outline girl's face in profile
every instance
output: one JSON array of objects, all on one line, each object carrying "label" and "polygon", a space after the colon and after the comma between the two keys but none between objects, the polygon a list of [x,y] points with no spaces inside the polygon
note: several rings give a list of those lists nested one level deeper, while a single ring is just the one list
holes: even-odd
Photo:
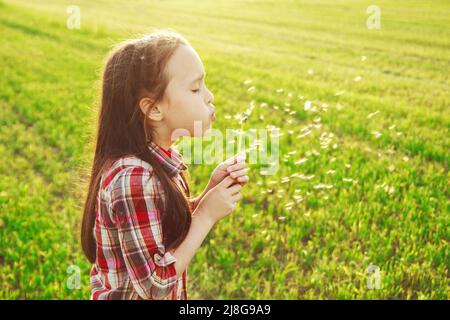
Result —
[{"label": "girl's face in profile", "polygon": [[[180,129],[181,134],[175,134],[175,137],[187,134],[182,131],[188,131],[191,136],[202,136],[206,130],[210,128],[212,123],[215,119],[214,107],[212,103],[214,96],[207,88],[205,84],[205,72],[203,64],[198,55],[192,47],[187,45],[180,45],[175,51],[168,61],[165,71],[169,80],[162,103],[163,121],[168,131],[172,134],[175,130]],[[195,135],[194,134],[194,123],[196,123]]]}]

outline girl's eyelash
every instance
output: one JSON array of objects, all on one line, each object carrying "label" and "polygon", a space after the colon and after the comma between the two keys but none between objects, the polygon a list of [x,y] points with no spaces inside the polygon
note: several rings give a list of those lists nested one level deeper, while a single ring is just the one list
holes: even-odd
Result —
[{"label": "girl's eyelash", "polygon": [[195,93],[199,91],[201,89],[193,89],[195,90],[190,90]]}]

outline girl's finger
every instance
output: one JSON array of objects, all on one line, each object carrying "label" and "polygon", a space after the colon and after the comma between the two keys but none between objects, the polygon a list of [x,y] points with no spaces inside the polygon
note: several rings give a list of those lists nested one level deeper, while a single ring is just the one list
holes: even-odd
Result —
[{"label": "girl's finger", "polygon": [[242,163],[239,163],[229,166],[227,169],[228,172],[231,172],[245,168],[246,166],[245,162],[240,162]]},{"label": "girl's finger", "polygon": [[244,169],[236,171],[231,172],[230,175],[232,178],[236,178],[246,175],[247,171],[247,170],[245,167]]},{"label": "girl's finger", "polygon": [[235,183],[237,184],[234,184],[230,187],[228,189],[229,194],[233,195],[239,192],[242,187],[239,183]]},{"label": "girl's finger", "polygon": [[249,181],[249,177],[247,176],[241,176],[240,178],[239,176],[237,180],[242,183],[247,183]]},{"label": "girl's finger", "polygon": [[231,200],[233,203],[236,202],[241,199],[241,193],[238,193],[234,194],[231,198]]}]

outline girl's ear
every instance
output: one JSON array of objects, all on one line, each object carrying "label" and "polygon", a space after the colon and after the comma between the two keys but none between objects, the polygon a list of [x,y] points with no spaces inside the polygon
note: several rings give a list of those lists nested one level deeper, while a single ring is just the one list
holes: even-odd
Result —
[{"label": "girl's ear", "polygon": [[139,102],[139,106],[144,115],[150,119],[156,121],[160,121],[164,118],[163,117],[161,106],[157,103],[158,104],[154,104],[152,99],[147,97],[143,97]]}]

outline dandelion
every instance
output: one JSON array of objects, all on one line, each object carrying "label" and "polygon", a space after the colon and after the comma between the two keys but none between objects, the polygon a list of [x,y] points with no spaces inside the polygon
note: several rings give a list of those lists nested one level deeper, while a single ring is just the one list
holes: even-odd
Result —
[{"label": "dandelion", "polygon": [[254,101],[251,101],[250,106],[241,116],[240,114],[239,120],[241,127],[239,132],[238,141],[238,154],[241,153],[242,147],[242,137],[244,133],[244,125],[248,119],[252,112],[254,108]]}]

